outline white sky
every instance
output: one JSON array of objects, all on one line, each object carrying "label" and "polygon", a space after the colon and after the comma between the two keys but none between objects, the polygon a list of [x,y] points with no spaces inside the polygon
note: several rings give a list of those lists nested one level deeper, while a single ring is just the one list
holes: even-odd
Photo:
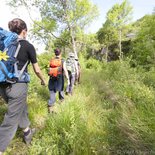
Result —
[{"label": "white sky", "polygon": [[8,29],[8,22],[14,18],[20,17],[21,18],[26,22],[29,27],[30,25],[30,19],[27,14],[26,11],[21,10],[23,11],[18,10],[19,14],[20,15],[16,15],[12,14],[10,7],[5,4],[6,2],[6,0],[0,0],[0,19],[1,23],[0,21],[0,26],[6,29]]},{"label": "white sky", "polygon": [[[18,10],[17,14],[16,12],[17,15],[13,14],[11,9],[10,7],[6,5],[6,0],[0,0],[0,27],[4,28],[4,29],[8,30],[8,22],[12,20],[14,18],[18,18],[16,17],[20,18],[26,22],[28,29],[28,30],[31,29],[31,26],[33,22],[32,21],[30,18],[26,9],[20,7]],[[38,54],[43,52],[44,50],[44,45],[42,44],[38,44],[38,43],[33,41],[28,37],[27,39],[34,45]],[[33,18],[36,18],[34,19],[38,18],[37,13],[32,13]],[[35,12],[36,12],[36,10],[32,10]]]}]

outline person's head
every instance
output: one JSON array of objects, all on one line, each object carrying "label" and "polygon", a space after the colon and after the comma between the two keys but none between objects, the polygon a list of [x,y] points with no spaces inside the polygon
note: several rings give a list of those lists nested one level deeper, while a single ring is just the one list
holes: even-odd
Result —
[{"label": "person's head", "polygon": [[56,56],[60,56],[61,54],[61,50],[57,48],[54,50]]},{"label": "person's head", "polygon": [[75,58],[75,54],[72,52],[71,51],[68,55],[69,58]]},{"label": "person's head", "polygon": [[27,32],[27,26],[25,22],[21,19],[17,18],[16,18],[12,20],[8,23],[9,30],[12,32],[14,32],[21,36],[21,37],[26,38]]}]

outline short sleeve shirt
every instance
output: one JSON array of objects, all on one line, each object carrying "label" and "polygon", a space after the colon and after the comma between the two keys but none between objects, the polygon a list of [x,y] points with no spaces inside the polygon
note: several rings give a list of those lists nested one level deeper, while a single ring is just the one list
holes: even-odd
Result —
[{"label": "short sleeve shirt", "polygon": [[[37,63],[36,52],[34,46],[26,40],[20,40],[20,43],[21,47],[18,54],[17,59],[19,61],[18,65],[18,69],[21,70],[23,66],[24,66],[27,61],[30,63],[30,61],[33,65],[33,63]],[[27,66],[25,70],[26,72],[27,70]]]}]

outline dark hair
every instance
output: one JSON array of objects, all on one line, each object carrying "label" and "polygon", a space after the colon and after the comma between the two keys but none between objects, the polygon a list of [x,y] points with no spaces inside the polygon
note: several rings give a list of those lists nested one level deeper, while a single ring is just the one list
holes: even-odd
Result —
[{"label": "dark hair", "polygon": [[61,50],[57,48],[54,50],[56,56],[59,56],[61,54]]},{"label": "dark hair", "polygon": [[23,31],[21,30],[26,30],[27,32],[27,26],[25,22],[21,19],[17,18],[14,19],[8,23],[9,30],[18,34],[18,35]]}]

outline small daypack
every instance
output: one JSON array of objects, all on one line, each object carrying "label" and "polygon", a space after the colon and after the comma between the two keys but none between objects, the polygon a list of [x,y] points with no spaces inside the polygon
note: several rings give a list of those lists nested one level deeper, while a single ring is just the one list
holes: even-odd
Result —
[{"label": "small daypack", "polygon": [[[23,77],[27,76],[28,75],[23,75],[25,69],[28,63],[28,60],[26,63],[20,71],[18,69],[18,63],[17,56],[21,46],[18,39],[18,35],[16,33],[10,32],[1,28],[0,29],[0,84],[3,83],[12,83],[12,84],[17,82],[18,81],[23,81]],[[28,80],[24,82],[28,82]]]},{"label": "small daypack", "polygon": [[61,59],[56,57],[56,58],[50,60],[50,66],[48,74],[51,78],[52,77],[56,78],[60,76],[61,74],[62,76],[62,60]]},{"label": "small daypack", "polygon": [[67,58],[66,63],[66,67],[69,73],[74,74],[75,74],[75,62],[74,58],[69,58],[71,57]]}]

